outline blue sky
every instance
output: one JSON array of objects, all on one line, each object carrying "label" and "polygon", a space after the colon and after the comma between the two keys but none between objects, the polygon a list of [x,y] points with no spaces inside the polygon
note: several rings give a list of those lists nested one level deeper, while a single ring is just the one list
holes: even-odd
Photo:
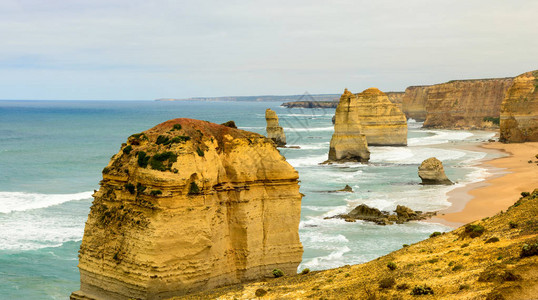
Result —
[{"label": "blue sky", "polygon": [[410,85],[433,84],[455,79],[514,76],[538,68],[538,27],[536,23],[537,1],[461,0],[295,1],[214,1],[62,0],[1,0],[0,5],[0,99],[152,99],[164,97],[177,97],[284,94],[321,93],[341,93],[346,87],[357,93],[369,87],[377,87],[385,91],[400,91]]}]

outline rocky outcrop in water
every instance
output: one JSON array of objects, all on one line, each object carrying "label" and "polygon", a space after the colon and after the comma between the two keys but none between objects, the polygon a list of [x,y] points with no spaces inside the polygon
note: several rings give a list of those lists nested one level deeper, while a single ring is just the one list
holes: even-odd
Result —
[{"label": "rocky outcrop in water", "polygon": [[100,188],[94,195],[94,199],[85,228],[79,258],[81,289],[71,294],[71,299],[162,299],[186,293],[271,276],[272,269],[280,269],[286,274],[295,273],[302,257],[302,247],[298,233],[302,197],[299,191],[298,174],[274,146],[273,142],[258,134],[198,120],[186,119],[174,119],[130,137],[104,170]]},{"label": "rocky outcrop in water", "polygon": [[267,124],[266,130],[267,132],[267,137],[271,139],[275,142],[277,146],[281,147],[286,145],[286,137],[282,127],[279,124],[279,120],[277,115],[274,111],[270,109],[266,109],[265,116]]},{"label": "rocky outcrop in water", "polygon": [[405,92],[385,92],[386,96],[387,95],[389,100],[394,104],[402,111],[403,102],[403,98],[405,94]]},{"label": "rocky outcrop in water", "polygon": [[407,145],[407,121],[405,116],[399,108],[391,102],[386,94],[375,88],[369,88],[361,93],[357,94],[358,112],[359,121],[362,127],[362,131],[366,137],[368,145],[373,146],[403,146]]},{"label": "rocky outcrop in water", "polygon": [[534,142],[538,141],[538,70],[525,73],[516,77],[512,85],[508,91],[505,98],[502,103],[500,121],[500,141],[509,143],[514,142],[518,143],[523,142]]},{"label": "rocky outcrop in water", "polygon": [[506,92],[512,83],[513,78],[495,78],[493,79],[456,80],[445,83],[427,86],[413,86],[407,88],[403,100],[402,107],[404,112],[408,118],[412,118],[418,121],[424,121],[424,127],[437,128],[449,128],[453,129],[466,128],[477,128],[477,129],[494,127],[497,125],[490,121],[499,117],[501,103],[504,98]]},{"label": "rocky outcrop in water", "polygon": [[450,181],[446,175],[441,161],[434,157],[432,157],[425,160],[421,164],[418,169],[418,174],[422,181],[422,184],[427,185],[453,185],[452,181]]},{"label": "rocky outcrop in water", "polygon": [[420,211],[415,211],[405,206],[397,205],[397,207],[394,214],[371,207],[364,204],[361,204],[353,209],[352,211],[347,214],[338,215],[328,218],[337,218],[344,219],[348,222],[354,222],[358,220],[373,222],[379,225],[383,225],[402,224],[406,222],[417,220],[424,220],[437,214],[434,212],[428,212],[424,213]]},{"label": "rocky outcrop in water", "polygon": [[329,158],[327,162],[336,161],[348,161],[367,162],[370,156],[367,141],[362,129],[359,119],[359,107],[357,96],[353,94],[346,89],[341,97],[335,113],[335,121],[334,132],[330,142]]}]

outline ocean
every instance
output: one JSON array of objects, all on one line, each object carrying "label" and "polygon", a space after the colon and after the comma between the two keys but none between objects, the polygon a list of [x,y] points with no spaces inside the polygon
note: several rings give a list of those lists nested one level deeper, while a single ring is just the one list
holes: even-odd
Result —
[{"label": "ocean", "polygon": [[[281,107],[279,102],[196,102],[192,101],[170,102],[148,101],[0,101],[0,299],[66,299],[71,292],[79,288],[78,253],[84,226],[92,200],[91,195],[102,178],[101,171],[130,135],[150,128],[169,119],[184,117],[205,120],[218,123],[234,120],[239,128],[265,134],[265,108],[276,110],[287,137],[288,145],[298,145],[300,149],[279,149],[288,161],[298,170],[303,194],[301,221],[299,230],[304,249],[303,261],[298,269],[318,270],[365,262],[426,238],[434,231],[450,231],[449,227],[429,222],[413,222],[398,225],[380,226],[365,222],[348,223],[342,220],[324,218],[349,211],[361,203],[384,210],[394,210],[397,205],[405,205],[415,210],[428,211],[444,209],[450,206],[445,193],[455,188],[485,179],[489,174],[488,170],[477,165],[480,160],[492,158],[500,154],[462,150],[457,146],[480,143],[493,137],[494,132],[439,130],[422,129],[422,123],[409,120],[408,147],[370,147],[371,159],[369,164],[352,163],[320,165],[327,157],[333,127],[331,120],[335,109],[289,109]],[[457,184],[451,186],[422,186],[416,171],[421,162],[433,155],[443,162],[448,177]],[[347,184],[353,187],[354,193],[329,193],[342,188]]]}]

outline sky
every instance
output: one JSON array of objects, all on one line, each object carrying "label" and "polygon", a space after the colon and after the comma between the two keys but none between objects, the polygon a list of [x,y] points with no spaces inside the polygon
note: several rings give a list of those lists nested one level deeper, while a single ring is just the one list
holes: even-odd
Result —
[{"label": "sky", "polygon": [[384,91],[403,91],[408,86],[440,83],[455,79],[507,77],[538,69],[538,0],[378,0],[374,1],[262,0],[258,1],[86,0],[0,0],[0,99],[38,99],[137,100],[142,99],[258,95],[284,95],[330,93],[340,93],[346,88],[358,93],[369,87],[376,87]]}]

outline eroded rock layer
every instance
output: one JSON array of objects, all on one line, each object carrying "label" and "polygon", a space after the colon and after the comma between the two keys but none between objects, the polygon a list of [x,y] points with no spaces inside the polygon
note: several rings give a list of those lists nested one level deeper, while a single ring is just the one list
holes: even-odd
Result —
[{"label": "eroded rock layer", "polygon": [[298,183],[298,174],[279,153],[272,142],[261,135],[203,121],[188,119],[173,119],[139,134],[132,135],[104,170],[100,189],[94,195],[94,200],[85,229],[79,257],[81,288],[71,295],[71,299],[161,299],[194,291],[270,276],[273,269],[277,268],[288,274],[295,273],[303,255],[298,233],[301,196]]},{"label": "eroded rock layer", "polygon": [[330,142],[329,161],[353,161],[366,162],[369,160],[370,154],[367,141],[362,129],[359,119],[359,106],[357,96],[353,94],[346,89],[341,97],[335,113],[335,121],[334,132]]},{"label": "eroded rock layer", "polygon": [[412,118],[418,121],[424,121],[424,127],[437,128],[487,128],[495,126],[499,124],[494,124],[499,117],[501,103],[505,96],[505,93],[512,84],[513,78],[496,78],[492,79],[462,80],[456,80],[445,83],[428,86],[418,86],[408,87],[404,96],[402,106],[404,112],[408,118]]},{"label": "eroded rock layer", "polygon": [[362,131],[366,137],[368,145],[373,146],[403,146],[407,145],[407,121],[405,116],[397,106],[391,102],[386,94],[375,88],[370,88],[356,95],[358,100],[358,115],[359,121],[362,127]]},{"label": "eroded rock layer", "polygon": [[265,116],[267,124],[266,130],[267,132],[267,137],[273,140],[277,145],[277,146],[281,147],[286,145],[286,137],[282,127],[279,124],[279,120],[277,115],[274,111],[270,109],[266,109]]},{"label": "eroded rock layer", "polygon": [[500,140],[504,142],[525,142],[530,141],[534,142],[538,141],[538,70],[536,71],[528,72],[516,77],[505,98],[502,103],[500,121]]}]

